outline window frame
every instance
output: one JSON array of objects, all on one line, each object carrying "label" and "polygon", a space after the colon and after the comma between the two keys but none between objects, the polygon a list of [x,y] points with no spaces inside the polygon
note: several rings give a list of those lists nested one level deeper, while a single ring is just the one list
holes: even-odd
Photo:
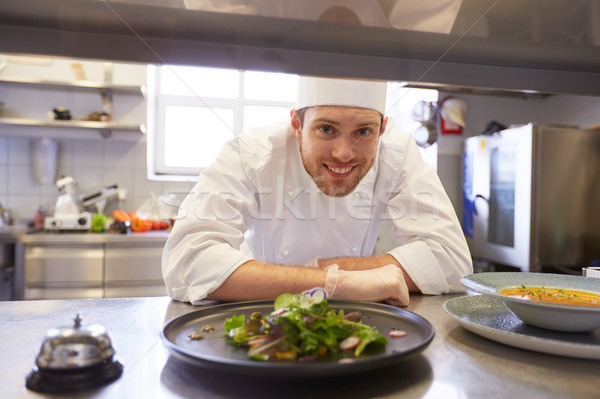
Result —
[{"label": "window frame", "polygon": [[166,107],[170,105],[193,106],[201,108],[214,108],[231,109],[233,113],[233,123],[232,132],[234,137],[244,132],[244,106],[287,107],[291,110],[296,103],[288,101],[281,101],[246,99],[244,86],[245,70],[238,70],[238,98],[222,98],[168,95],[160,93],[161,81],[160,68],[168,68],[168,65],[148,65],[147,92],[147,176],[148,180],[167,181],[196,181],[199,174],[204,168],[176,167],[166,165],[164,151],[159,150],[164,147],[166,134],[165,127],[165,117]]}]

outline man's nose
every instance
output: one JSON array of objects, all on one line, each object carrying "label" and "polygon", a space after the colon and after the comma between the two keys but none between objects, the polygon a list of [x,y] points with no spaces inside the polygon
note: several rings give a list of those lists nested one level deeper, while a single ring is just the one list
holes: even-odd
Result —
[{"label": "man's nose", "polygon": [[342,162],[348,162],[354,158],[356,154],[356,142],[351,138],[340,137],[335,143],[331,153],[332,157]]}]

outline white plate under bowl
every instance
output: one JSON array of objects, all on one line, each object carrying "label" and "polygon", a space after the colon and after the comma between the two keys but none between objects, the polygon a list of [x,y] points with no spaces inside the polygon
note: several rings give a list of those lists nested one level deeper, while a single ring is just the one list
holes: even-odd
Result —
[{"label": "white plate under bowl", "polygon": [[549,354],[586,359],[595,359],[600,360],[600,329],[584,332],[562,332],[539,328],[529,325],[518,318],[505,307],[502,302],[484,295],[469,295],[450,299],[444,303],[444,309],[451,316],[464,328],[474,333],[494,341],[515,347]]},{"label": "white plate under bowl", "polygon": [[575,332],[589,331],[600,327],[600,307],[590,306],[557,304],[500,295],[500,290],[524,286],[533,286],[551,288],[560,288],[564,290],[577,290],[600,294],[600,279],[579,276],[544,273],[520,272],[490,272],[488,273],[475,273],[462,278],[462,283],[471,290],[497,299],[503,302],[508,309],[523,321],[531,325],[552,330]]}]

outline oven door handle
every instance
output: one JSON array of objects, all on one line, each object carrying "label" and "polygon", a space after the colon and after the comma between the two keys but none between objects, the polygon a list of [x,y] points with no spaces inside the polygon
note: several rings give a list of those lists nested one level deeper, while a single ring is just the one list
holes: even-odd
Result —
[{"label": "oven door handle", "polygon": [[480,194],[476,194],[475,196],[475,200],[473,202],[473,210],[475,215],[478,215],[476,204],[478,198],[483,199],[489,206],[489,199],[484,196]]}]

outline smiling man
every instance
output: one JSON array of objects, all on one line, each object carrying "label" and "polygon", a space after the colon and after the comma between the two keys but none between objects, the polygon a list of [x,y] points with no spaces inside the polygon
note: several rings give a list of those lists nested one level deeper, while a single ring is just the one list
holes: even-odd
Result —
[{"label": "smiling man", "polygon": [[[304,77],[300,81],[297,103],[289,122],[250,130],[227,143],[213,164],[200,174],[198,183],[184,201],[163,255],[163,274],[169,295],[175,300],[199,303],[206,299],[230,301],[272,299],[285,292],[298,293],[314,287],[324,287],[330,298],[382,302],[400,306],[408,305],[410,292],[439,294],[462,291],[461,277],[472,272],[470,255],[454,211],[434,170],[424,163],[410,134],[400,131],[384,116],[387,84],[383,82]],[[384,255],[372,256],[383,218],[393,221],[392,236],[399,245]]]},{"label": "smiling man", "polygon": [[380,135],[383,133],[387,119],[382,119],[381,114],[374,110],[356,107],[326,106],[315,106],[306,108],[301,111],[293,110],[291,116],[291,123],[294,134],[298,140],[301,157],[305,170],[313,179],[319,188],[328,196],[341,197],[351,193],[374,164]]}]

